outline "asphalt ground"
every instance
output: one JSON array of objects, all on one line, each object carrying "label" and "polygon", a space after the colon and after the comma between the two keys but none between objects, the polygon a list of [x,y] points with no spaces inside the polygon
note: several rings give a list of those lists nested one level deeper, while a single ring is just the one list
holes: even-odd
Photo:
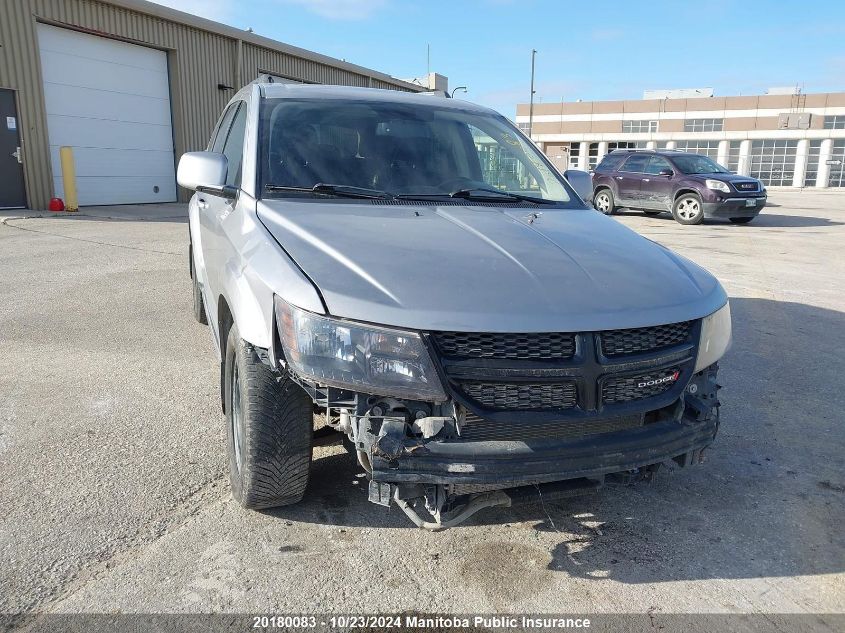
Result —
[{"label": "asphalt ground", "polygon": [[241,510],[229,494],[216,362],[210,331],[192,320],[184,206],[87,209],[77,216],[15,218],[7,211],[0,226],[0,613],[125,612],[470,612],[833,613],[843,611],[845,588],[845,440],[845,193],[773,192],[764,215],[745,227],[718,222],[687,228],[669,219],[622,212],[617,220],[687,256],[717,274],[731,296],[735,344],[721,365],[722,428],[705,464],[659,476],[654,484],[606,488],[597,495],[561,502],[484,511],[462,527],[435,534],[414,528],[400,510],[369,504],[361,471],[340,446],[315,450],[309,494],[299,506],[259,513]]}]

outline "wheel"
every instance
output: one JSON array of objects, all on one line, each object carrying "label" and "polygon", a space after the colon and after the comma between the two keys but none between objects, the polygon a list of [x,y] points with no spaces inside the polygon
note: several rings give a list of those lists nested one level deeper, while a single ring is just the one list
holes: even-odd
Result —
[{"label": "wheel", "polygon": [[691,225],[700,224],[703,220],[704,214],[700,197],[696,194],[689,193],[679,196],[675,202],[672,210],[672,214],[675,220],[680,223],[686,225]]},{"label": "wheel", "polygon": [[239,337],[237,328],[234,324],[228,333],[224,366],[224,386],[226,409],[227,443],[232,495],[246,509],[260,509],[293,504],[303,499],[308,481],[312,454],[313,410],[311,398],[286,374],[281,378],[259,359],[253,347]]},{"label": "wheel", "polygon": [[190,265],[192,282],[192,302],[193,314],[196,321],[207,326],[208,321],[202,297],[201,290],[197,277],[193,256],[191,251]]},{"label": "wheel", "polygon": [[754,215],[750,217],[739,217],[729,218],[730,222],[737,224],[745,224],[750,222],[754,219]]},{"label": "wheel", "polygon": [[606,215],[611,215],[616,211],[617,207],[615,206],[613,192],[609,189],[605,188],[600,190],[594,195],[593,204],[597,210]]},{"label": "wheel", "polygon": [[651,216],[649,217],[660,215],[661,212],[659,211],[645,211],[644,209],[643,213],[647,216]]}]

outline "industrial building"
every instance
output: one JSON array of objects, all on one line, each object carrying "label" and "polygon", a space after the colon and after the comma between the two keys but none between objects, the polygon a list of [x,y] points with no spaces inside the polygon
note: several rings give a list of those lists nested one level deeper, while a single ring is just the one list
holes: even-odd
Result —
[{"label": "industrial building", "polygon": [[591,170],[610,151],[629,148],[652,149],[673,149],[706,154],[732,171],[758,178],[768,187],[845,187],[845,93],[804,94],[798,90],[774,89],[763,95],[717,97],[710,88],[672,91],[647,91],[642,100],[539,103],[518,105],[516,122],[544,151],[561,170],[572,168]]},{"label": "industrial building", "polygon": [[427,90],[427,86],[411,83],[371,70],[142,0],[3,0],[0,4],[0,208],[21,207],[44,209],[52,196],[62,197],[63,190],[58,148],[73,147],[80,205],[164,202],[185,199],[186,192],[176,191],[175,164],[182,152],[203,149],[222,109],[237,89],[264,73],[278,81],[335,84],[414,91]]}]

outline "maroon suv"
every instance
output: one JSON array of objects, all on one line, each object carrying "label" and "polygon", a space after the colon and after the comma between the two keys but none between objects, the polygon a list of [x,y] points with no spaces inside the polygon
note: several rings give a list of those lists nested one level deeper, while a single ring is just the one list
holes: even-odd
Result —
[{"label": "maroon suv", "polygon": [[593,177],[593,202],[596,209],[610,215],[619,207],[643,210],[648,215],[655,215],[668,210],[679,223],[689,225],[701,223],[705,217],[726,218],[735,223],[749,223],[765,206],[767,199],[766,190],[758,179],[734,174],[705,155],[677,151],[623,150],[609,153],[596,168]]}]

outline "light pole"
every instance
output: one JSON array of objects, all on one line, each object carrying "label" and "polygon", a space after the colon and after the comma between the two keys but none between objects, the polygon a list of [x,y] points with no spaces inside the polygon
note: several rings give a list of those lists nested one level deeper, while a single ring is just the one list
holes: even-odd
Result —
[{"label": "light pole", "polygon": [[533,123],[534,98],[535,92],[534,86],[535,66],[535,59],[537,51],[536,49],[532,49],[531,64],[531,82],[530,95],[529,118],[528,136],[532,139]]},{"label": "light pole", "polygon": [[451,97],[454,98],[456,92],[461,91],[465,92],[463,93],[468,93],[468,90],[466,86],[461,86],[454,88],[451,93]]}]

